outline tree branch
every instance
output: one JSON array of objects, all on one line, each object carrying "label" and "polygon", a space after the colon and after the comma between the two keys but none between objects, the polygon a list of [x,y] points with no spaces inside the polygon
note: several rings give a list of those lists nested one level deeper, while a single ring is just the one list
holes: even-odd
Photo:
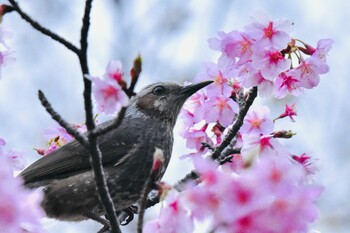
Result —
[{"label": "tree branch", "polygon": [[74,45],[73,44],[57,34],[44,27],[40,24],[32,19],[29,15],[22,11],[18,4],[15,0],[9,0],[10,3],[15,11],[27,22],[34,28],[38,31],[63,45],[68,49],[70,50],[79,56],[79,54],[80,50]]},{"label": "tree branch", "polygon": [[237,134],[239,130],[243,124],[244,117],[245,117],[249,109],[257,95],[257,87],[253,87],[250,91],[247,99],[243,107],[240,111],[236,121],[220,145],[217,147],[215,149],[211,156],[212,159],[215,160],[219,157],[222,151],[229,145],[232,140]]},{"label": "tree branch", "polygon": [[121,123],[124,118],[126,110],[126,107],[122,107],[118,114],[117,118],[114,119],[111,124],[107,125],[106,127],[102,127],[96,128],[90,132],[90,133],[95,135],[98,136],[106,133],[113,129],[118,127]]},{"label": "tree branch", "polygon": [[56,122],[58,122],[62,127],[66,129],[66,131],[70,134],[79,142],[86,147],[88,146],[88,139],[84,136],[70,124],[67,122],[54,110],[44,94],[40,89],[38,92],[39,99],[46,110]]},{"label": "tree branch", "polygon": [[105,210],[108,217],[109,223],[110,221],[111,229],[112,233],[121,233],[113,201],[110,195],[105,176],[103,168],[101,156],[101,152],[97,144],[97,138],[93,135],[89,134],[89,142],[90,162],[94,175],[95,180],[96,184],[96,189],[98,193],[99,198]]},{"label": "tree branch", "polygon": [[[110,222],[111,228],[112,233],[121,233],[119,226],[115,209],[114,204],[109,192],[106,179],[104,173],[102,162],[102,156],[101,152],[97,143],[97,135],[90,133],[88,137],[89,141],[90,163],[95,177],[96,187],[100,201],[104,208],[107,216]],[[89,74],[89,71],[87,59],[88,37],[88,33],[90,26],[90,16],[92,5],[92,0],[86,0],[82,26],[81,30],[81,34],[80,43],[81,47],[79,55],[79,59],[83,76],[84,84],[84,99],[85,115],[87,128],[89,132],[93,131],[95,128],[95,124],[93,115],[93,111],[91,95],[92,89],[91,81],[84,77],[85,74]]]},{"label": "tree branch", "polygon": [[152,189],[152,188],[154,185],[154,178],[153,180],[151,175],[150,175],[147,180],[143,190],[142,193],[140,200],[140,204],[138,216],[137,229],[137,233],[142,233],[143,224],[144,220],[144,216],[148,201],[147,196],[148,198],[148,194]]},{"label": "tree branch", "polygon": [[92,107],[91,92],[91,81],[84,76],[84,75],[89,74],[89,70],[87,60],[88,37],[88,33],[90,26],[90,16],[92,4],[92,0],[86,0],[85,8],[82,23],[82,25],[80,43],[81,47],[79,55],[79,59],[83,76],[84,86],[84,103],[85,111],[86,123],[88,130],[93,130],[95,127],[95,123],[93,117]]}]

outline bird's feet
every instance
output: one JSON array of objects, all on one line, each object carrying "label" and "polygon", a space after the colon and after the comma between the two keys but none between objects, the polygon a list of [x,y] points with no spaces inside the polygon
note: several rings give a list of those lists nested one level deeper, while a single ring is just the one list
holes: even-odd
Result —
[{"label": "bird's feet", "polygon": [[124,226],[130,223],[134,218],[134,214],[137,214],[138,212],[138,207],[135,205],[133,205],[121,211],[118,211],[117,213],[118,219],[120,223],[120,225]]}]

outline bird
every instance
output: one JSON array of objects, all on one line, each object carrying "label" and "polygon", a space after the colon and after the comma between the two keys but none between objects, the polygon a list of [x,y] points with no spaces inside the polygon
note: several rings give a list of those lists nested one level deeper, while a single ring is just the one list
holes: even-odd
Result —
[{"label": "bird", "polygon": [[[139,201],[143,189],[152,168],[154,154],[161,154],[164,160],[160,171],[157,180],[161,180],[170,161],[173,145],[173,129],[181,109],[186,100],[193,94],[213,82],[211,80],[184,86],[169,82],[158,82],[147,86],[131,98],[125,112],[124,118],[119,126],[98,137],[98,143],[101,153],[105,176],[111,197],[114,203],[116,211],[123,211]],[[90,219],[104,223],[99,217],[106,214],[99,200],[95,185],[94,176],[91,169],[89,153],[86,148],[74,139],[33,163],[19,174],[22,178],[25,186],[32,189],[39,188],[43,189],[44,196],[41,205],[46,213],[47,217],[63,221],[80,221]],[[107,121],[96,127],[104,127],[112,122]]]}]

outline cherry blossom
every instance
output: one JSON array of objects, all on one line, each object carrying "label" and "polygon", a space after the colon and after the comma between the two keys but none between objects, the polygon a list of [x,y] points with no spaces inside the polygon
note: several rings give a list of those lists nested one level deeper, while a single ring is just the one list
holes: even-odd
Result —
[{"label": "cherry blossom", "polygon": [[205,118],[207,122],[218,122],[223,126],[227,126],[232,123],[234,116],[238,113],[239,109],[239,107],[237,103],[230,98],[229,98],[222,96],[215,96],[217,97],[210,98],[206,103],[206,107]]},{"label": "cherry blossom", "polygon": [[195,126],[197,127],[193,127],[186,131],[181,135],[185,138],[186,138],[186,146],[190,149],[196,149],[196,151],[204,151],[205,148],[204,148],[202,143],[205,143],[212,144],[212,141],[206,133],[207,125],[201,126],[203,127],[198,128],[199,125]]},{"label": "cherry blossom", "polygon": [[[266,156],[255,162],[252,167],[246,169],[239,175],[219,169],[217,165],[210,161],[199,157],[194,158],[194,162],[196,170],[200,175],[202,182],[198,186],[189,184],[180,199],[183,201],[176,202],[176,208],[180,208],[178,204],[183,205],[183,211],[186,207],[185,216],[192,216],[188,220],[196,220],[200,223],[206,221],[210,221],[210,228],[216,232],[251,232],[272,233],[285,232],[289,233],[298,232],[306,232],[309,223],[315,220],[317,216],[317,209],[315,203],[323,189],[318,186],[307,184],[303,170],[285,156],[273,157]],[[177,232],[188,232],[180,230],[181,224],[178,225]],[[168,203],[173,199],[170,195]],[[192,225],[186,222],[185,226]],[[164,218],[161,213],[160,218]]]},{"label": "cherry blossom", "polygon": [[[185,103],[183,108],[184,110],[182,111],[189,111],[186,113],[192,115],[193,123],[197,123],[204,119],[204,112],[203,107],[207,98],[207,96],[204,90],[199,90],[190,97]],[[189,120],[191,119],[186,119]]]},{"label": "cherry blossom", "polygon": [[88,76],[88,77],[93,83],[92,91],[96,100],[97,105],[98,109],[100,112],[104,112],[106,114],[112,114],[119,111],[122,107],[127,106],[128,102],[128,97],[122,89],[120,85],[117,83],[110,80],[104,80],[97,77]]},{"label": "cherry blossom", "polygon": [[256,156],[258,155],[263,156],[267,156],[282,155],[286,153],[286,149],[280,144],[278,140],[271,135],[261,135],[247,134],[243,134],[242,136],[243,144],[241,152],[243,156],[247,158],[247,159],[251,159],[252,156]]},{"label": "cherry blossom", "polygon": [[319,75],[327,73],[329,69],[328,65],[324,63],[320,60],[310,57],[301,62],[299,66],[297,68],[300,72],[300,86],[310,89],[318,85],[320,80],[320,79]]},{"label": "cherry blossom", "polygon": [[111,81],[115,81],[119,84],[122,85],[124,81],[123,78],[124,74],[122,71],[122,63],[118,60],[111,60],[108,64],[106,68],[106,72],[104,75],[104,79],[106,80],[110,79]]},{"label": "cherry blossom", "polygon": [[19,151],[11,149],[12,150],[6,150],[6,152],[3,148],[6,144],[5,140],[1,138],[0,139],[0,156],[6,157],[10,163],[11,164],[10,169],[11,167],[12,171],[20,171],[24,169],[27,163],[27,162],[23,155],[24,153],[23,151]]},{"label": "cherry blossom", "polygon": [[328,53],[332,47],[333,42],[334,43],[332,39],[322,39],[318,41],[317,46],[317,47],[312,55],[312,57],[316,58],[322,61],[322,62],[326,62]]},{"label": "cherry blossom", "polygon": [[291,65],[291,60],[287,59],[284,58],[280,51],[272,48],[271,48],[260,51],[256,54],[256,58],[254,59],[253,64],[255,66],[260,70],[263,77],[269,80],[273,81],[280,73],[289,69]]},{"label": "cherry blossom", "polygon": [[261,106],[250,111],[248,113],[244,119],[244,123],[240,130],[241,134],[258,134],[256,135],[264,134],[268,134],[272,132],[274,126],[273,122],[269,117],[270,110],[266,107]]},{"label": "cherry blossom", "polygon": [[295,118],[294,120],[293,116],[297,116],[296,108],[295,107],[295,103],[289,106],[288,103],[287,103],[285,107],[285,111],[279,116],[274,120],[280,119],[285,117],[289,117],[292,122],[295,122]]},{"label": "cherry blossom", "polygon": [[226,97],[230,97],[232,92],[232,88],[228,84],[228,78],[223,75],[223,74],[216,64],[211,62],[207,62],[205,66],[204,70],[199,73],[194,80],[198,81],[202,81],[213,80],[214,82],[206,87],[206,92],[207,96],[211,96],[222,95]]},{"label": "cherry blossom", "polygon": [[214,50],[220,51],[223,53],[219,59],[219,68],[221,63],[225,63],[224,60],[230,59],[235,65],[236,61],[236,58],[239,58],[237,65],[243,64],[249,60],[253,54],[252,45],[253,47],[253,41],[249,34],[235,30],[228,33],[222,32],[218,32],[219,38],[213,38],[208,40],[210,49],[211,48]]},{"label": "cherry blossom", "polygon": [[273,47],[279,50],[283,49],[287,47],[286,45],[290,42],[291,38],[288,34],[291,32],[293,23],[290,20],[284,19],[271,20],[269,16],[264,12],[260,11],[256,11],[254,15],[253,14],[251,18],[253,22],[245,27],[245,31],[251,36],[258,41],[260,47]]},{"label": "cherry blossom", "polygon": [[41,201],[43,196],[41,190],[29,191],[22,186],[22,180],[18,177],[14,179],[12,167],[13,163],[11,158],[3,152],[1,148],[0,149],[0,220],[1,231],[9,233],[20,233],[29,232],[38,233],[43,232],[40,223],[40,219],[44,217],[44,213],[40,206]]},{"label": "cherry blossom", "polygon": [[180,198],[180,194],[173,190],[171,190],[168,194],[160,213],[159,218],[149,222],[145,224],[143,228],[143,232],[148,233],[179,233],[177,232],[186,233],[193,233],[194,225],[192,217],[184,207],[182,199]]},{"label": "cherry blossom", "polygon": [[298,71],[294,70],[289,70],[289,71],[281,73],[277,78],[275,82],[275,95],[277,98],[281,98],[285,97],[287,93],[289,93],[293,95],[298,96],[302,93],[303,90],[300,83],[300,74]]},{"label": "cherry blossom", "polygon": [[317,168],[314,163],[314,159],[310,156],[305,153],[302,154],[298,156],[296,155],[292,155],[292,158],[296,161],[303,167],[306,174],[306,175],[310,175],[315,174],[315,173],[317,170]]}]

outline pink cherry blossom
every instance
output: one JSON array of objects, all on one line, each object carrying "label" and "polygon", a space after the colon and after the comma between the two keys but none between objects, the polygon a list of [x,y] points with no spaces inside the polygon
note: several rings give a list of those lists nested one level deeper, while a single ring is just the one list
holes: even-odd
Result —
[{"label": "pink cherry blossom", "polygon": [[232,155],[231,161],[224,164],[222,166],[223,171],[227,171],[227,172],[239,174],[243,171],[245,166],[245,162],[242,155],[240,154],[232,154],[231,157]]},{"label": "pink cherry blossom", "polygon": [[242,86],[246,88],[252,88],[250,87],[258,86],[258,91],[260,96],[263,97],[268,97],[272,95],[274,89],[274,85],[273,81],[266,79],[262,76],[261,71],[256,70],[256,68],[251,64],[253,63],[249,62],[239,67],[237,74],[238,78],[241,82]]},{"label": "pink cherry blossom", "polygon": [[171,190],[168,194],[160,212],[159,218],[145,224],[142,232],[149,233],[192,233],[194,229],[194,225],[192,217],[184,207],[182,199],[180,198],[180,194],[173,190]]},{"label": "pink cherry blossom", "polygon": [[293,24],[290,20],[284,19],[278,19],[274,21],[270,19],[270,18],[266,13],[261,11],[258,11],[251,17],[253,22],[245,27],[246,33],[253,37],[262,48],[267,47],[272,47],[278,50],[281,50],[287,47],[287,44],[291,41],[291,37],[289,35],[292,29],[292,24]]},{"label": "pink cherry blossom", "polygon": [[106,68],[106,72],[104,76],[104,79],[108,80],[109,79],[115,81],[120,84],[123,80],[124,73],[122,71],[122,65],[120,61],[116,60],[111,60],[108,64]]},{"label": "pink cherry blossom", "polygon": [[43,232],[40,223],[40,219],[44,217],[44,213],[40,206],[41,201],[43,196],[41,190],[31,191],[25,189],[22,185],[22,181],[20,177],[14,178],[12,174],[11,162],[10,158],[4,155],[0,149],[0,220],[1,232],[12,233],[20,233],[29,232],[38,233]]},{"label": "pink cherry blossom", "polygon": [[290,106],[289,107],[288,102],[285,107],[285,111],[279,116],[278,116],[275,120],[286,117],[289,117],[292,122],[295,122],[295,118],[294,120],[293,116],[297,116],[296,108],[295,107],[295,103]]},{"label": "pink cherry blossom", "polygon": [[27,162],[23,155],[24,153],[23,151],[19,151],[11,149],[12,150],[6,150],[6,152],[3,148],[6,144],[5,140],[1,138],[0,139],[0,156],[8,158],[7,159],[11,165],[12,166],[8,167],[12,169],[12,171],[20,171],[24,169],[27,163]]},{"label": "pink cherry blossom", "polygon": [[285,97],[287,93],[289,93],[293,95],[298,96],[302,93],[303,90],[300,83],[300,73],[294,69],[286,72],[281,73],[277,78],[275,81],[275,96],[278,98],[283,98]]},{"label": "pink cherry blossom", "polygon": [[104,112],[106,114],[112,114],[119,111],[122,107],[127,106],[129,101],[128,97],[122,89],[118,83],[113,82],[109,80],[103,80],[97,77],[88,76],[88,77],[93,83],[92,91],[96,100],[97,105],[100,112]]},{"label": "pink cherry blossom", "polygon": [[182,135],[187,131],[196,123],[194,119],[194,114],[184,108],[182,108],[180,113],[179,116],[180,131],[179,131],[181,136]]},{"label": "pink cherry blossom", "polygon": [[230,98],[229,98],[222,96],[217,96],[209,99],[206,103],[206,107],[205,118],[207,122],[219,122],[223,127],[227,126],[232,123],[233,120],[235,115],[239,112],[239,107],[237,103]]},{"label": "pink cherry blossom", "polygon": [[24,157],[24,152],[13,150],[11,150],[7,152],[6,156],[9,157],[12,164],[12,167],[14,171],[20,171],[24,169],[26,167],[27,163],[26,159]]},{"label": "pink cherry blossom", "polygon": [[[65,129],[57,124],[54,126],[50,126],[44,130],[44,136],[48,142],[48,149],[39,148],[35,148],[35,149],[39,155],[45,156],[49,154],[58,148],[64,145],[73,139],[73,136],[68,133]],[[86,126],[84,125],[73,125],[82,133],[86,131]]]},{"label": "pink cherry blossom", "polygon": [[296,155],[291,155],[293,156],[291,157],[303,167],[306,174],[306,175],[310,175],[315,174],[315,173],[317,170],[317,168],[314,163],[315,162],[313,158],[312,160],[312,157],[307,155],[308,154],[304,153],[298,156]]},{"label": "pink cherry blossom", "polygon": [[322,39],[318,41],[316,50],[315,51],[312,55],[313,58],[316,58],[323,62],[326,62],[328,53],[332,47],[332,44],[335,42],[331,39]]},{"label": "pink cherry blossom", "polygon": [[244,119],[244,123],[240,130],[241,134],[256,134],[258,135],[263,134],[267,134],[272,133],[272,132],[274,125],[273,121],[269,118],[270,110],[266,107],[261,106],[261,107],[250,110]]},{"label": "pink cherry blossom", "polygon": [[219,58],[219,68],[220,66],[220,62],[223,58],[232,60],[235,65],[237,57],[239,59],[236,65],[241,65],[250,59],[253,54],[252,48],[253,44],[253,40],[251,39],[249,35],[243,32],[235,31],[227,33],[223,32],[219,32],[219,38],[213,38],[208,40],[209,45],[212,49],[217,50],[222,52],[221,58]]},{"label": "pink cherry blossom", "polygon": [[193,119],[194,123],[197,123],[203,120],[204,118],[204,104],[207,98],[207,97],[204,91],[203,90],[199,90],[190,97],[185,103],[183,109],[187,110],[189,112],[186,114],[191,114]]},{"label": "pink cherry blossom", "polygon": [[310,57],[301,62],[297,68],[300,72],[300,85],[305,88],[310,89],[318,85],[320,79],[319,75],[327,73],[329,69],[328,65],[321,61],[312,57]]},{"label": "pink cherry blossom", "polygon": [[68,133],[64,128],[56,124],[55,126],[50,126],[44,130],[44,136],[47,140],[51,141],[53,140],[58,142],[60,146],[65,144],[73,139],[73,136]]},{"label": "pink cherry blossom", "polygon": [[228,78],[223,75],[223,74],[216,64],[211,62],[207,62],[205,66],[204,70],[199,73],[194,80],[198,81],[202,81],[213,80],[214,82],[205,88],[207,96],[211,96],[222,95],[228,97],[230,97],[232,92],[233,91],[231,86],[229,86],[228,82]]},{"label": "pink cherry blossom", "polygon": [[242,155],[248,159],[249,159],[253,156],[258,156],[256,155],[265,156],[269,156],[276,155],[285,154],[286,152],[285,148],[271,135],[260,135],[248,134],[244,134],[242,135],[243,145],[241,151]]},{"label": "pink cherry blossom", "polygon": [[267,79],[273,81],[280,73],[285,71],[289,69],[291,65],[291,60],[289,59],[285,59],[279,50],[273,49],[274,48],[269,48],[257,53],[255,58],[253,61],[253,65],[260,69],[262,76]]},{"label": "pink cherry blossom", "polygon": [[285,156],[263,156],[259,161],[255,161],[251,168],[243,170],[239,175],[231,174],[218,168],[214,162],[198,157],[194,158],[195,167],[200,176],[201,182],[199,185],[189,185],[184,192],[182,204],[187,208],[194,221],[198,221],[199,225],[203,222],[209,222],[210,228],[216,232],[241,232],[274,233],[284,232],[288,233],[301,232],[306,232],[310,223],[315,220],[317,213],[317,209],[315,203],[319,197],[323,189],[319,186],[311,185],[306,182],[306,178],[302,169]]},{"label": "pink cherry blossom", "polygon": [[186,144],[187,148],[192,149],[196,149],[196,151],[201,152],[203,152],[205,149],[202,144],[203,143],[207,143],[211,145],[212,143],[212,141],[206,133],[207,125],[202,126],[204,127],[200,127],[198,130],[198,126],[196,127],[197,126],[192,127],[186,131],[184,131],[182,135],[186,140]]}]

